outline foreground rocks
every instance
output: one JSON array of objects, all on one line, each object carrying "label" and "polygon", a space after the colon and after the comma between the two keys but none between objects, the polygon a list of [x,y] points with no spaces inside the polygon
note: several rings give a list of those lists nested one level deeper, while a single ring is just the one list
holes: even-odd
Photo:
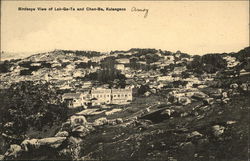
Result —
[{"label": "foreground rocks", "polygon": [[2,155],[2,160],[4,157],[8,157],[8,159],[14,159],[21,155],[21,154],[23,150],[24,149],[20,148],[22,147],[16,144],[12,144],[11,146],[10,144],[10,147],[6,152],[4,155],[3,157]]},{"label": "foreground rocks", "polygon": [[[240,156],[234,160],[244,160],[245,147],[246,143],[246,135],[242,129],[246,126],[247,110],[246,105],[241,105],[238,100],[232,103],[234,99],[221,91],[220,98],[230,98],[229,104],[223,104],[221,99],[218,101],[209,94],[205,95],[197,95],[201,98],[190,98],[193,96],[183,96],[191,99],[191,103],[184,105],[186,103],[173,104],[169,104],[162,106],[154,105],[146,106],[142,105],[140,110],[133,109],[127,116],[123,117],[126,109],[107,116],[103,113],[90,119],[87,115],[88,120],[83,116],[79,114],[72,116],[64,122],[53,138],[54,142],[47,138],[41,139],[26,139],[22,145],[12,146],[6,154],[5,158],[18,158],[24,152],[30,153],[34,149],[41,151],[43,147],[48,147],[56,157],[61,159],[76,160],[82,159],[89,160],[115,160],[119,159],[130,160],[161,160],[163,159],[179,161],[190,160],[207,160],[216,161],[223,157],[227,160],[233,156]],[[238,97],[239,100],[246,100],[246,97]],[[238,147],[242,147],[244,150],[238,150]],[[235,145],[231,148],[227,145]],[[228,153],[225,158],[224,152]]]},{"label": "foreground rocks", "polygon": [[24,140],[21,144],[22,148],[24,151],[35,150],[33,149],[38,149],[42,146],[45,146],[51,148],[58,148],[63,142],[64,141],[66,140],[66,137],[51,137],[49,138],[38,139]]},{"label": "foreground rocks", "polygon": [[218,137],[222,135],[224,133],[225,127],[223,126],[218,125],[214,125],[212,128],[212,129],[214,136]]}]

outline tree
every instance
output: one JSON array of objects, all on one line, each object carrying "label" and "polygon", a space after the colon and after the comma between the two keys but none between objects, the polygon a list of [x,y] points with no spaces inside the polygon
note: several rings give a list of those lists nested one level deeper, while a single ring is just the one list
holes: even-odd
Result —
[{"label": "tree", "polygon": [[138,95],[142,95],[148,91],[150,90],[148,89],[150,89],[148,85],[141,85],[139,89],[138,90]]},{"label": "tree", "polygon": [[0,62],[0,73],[6,73],[10,71],[10,69],[11,65],[9,61],[3,61],[5,62]]},{"label": "tree", "polygon": [[193,57],[193,61],[188,64],[187,68],[193,72],[199,74],[201,74],[205,72],[210,73],[214,73],[218,71],[223,70],[227,67],[227,63],[226,60],[223,59],[221,54],[205,54],[207,55],[199,56],[197,55]]},{"label": "tree", "polygon": [[[47,125],[51,126],[55,122],[62,121],[66,118],[67,114],[67,110],[65,105],[61,101],[60,97],[56,94],[56,89],[52,87],[49,83],[40,81],[36,82],[30,81],[24,81],[22,82],[14,83],[7,89],[0,91],[0,99],[1,105],[0,109],[1,111],[0,116],[1,128],[0,126],[1,132],[6,133],[9,135],[15,135],[18,140],[30,127],[37,129],[39,132],[43,126]],[[14,123],[10,126],[6,126],[6,123]]]}]

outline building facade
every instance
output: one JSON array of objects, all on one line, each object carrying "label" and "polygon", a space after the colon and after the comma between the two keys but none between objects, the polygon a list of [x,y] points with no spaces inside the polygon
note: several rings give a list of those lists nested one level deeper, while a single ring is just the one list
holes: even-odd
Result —
[{"label": "building facade", "polygon": [[112,89],[111,92],[111,103],[114,104],[127,104],[131,102],[132,100],[132,88],[128,89]]},{"label": "building facade", "polygon": [[63,102],[66,102],[68,108],[87,107],[87,105],[91,105],[93,106],[105,104],[129,104],[132,100],[133,99],[132,94],[132,88],[121,89],[117,89],[97,88],[92,88],[89,92],[81,93],[67,93],[63,94],[62,99]]},{"label": "building facade", "polygon": [[92,89],[91,92],[91,99],[92,105],[108,104],[111,104],[111,89],[108,89],[98,88],[96,89]]},{"label": "building facade", "polygon": [[65,93],[64,95],[63,93],[62,100],[62,101],[66,103],[68,108],[86,107],[86,103],[85,105],[86,102],[84,96],[84,94],[80,93]]},{"label": "building facade", "polygon": [[108,89],[99,88],[95,89],[92,89],[91,92],[92,105],[110,104],[129,104],[132,100],[132,88],[126,89]]}]

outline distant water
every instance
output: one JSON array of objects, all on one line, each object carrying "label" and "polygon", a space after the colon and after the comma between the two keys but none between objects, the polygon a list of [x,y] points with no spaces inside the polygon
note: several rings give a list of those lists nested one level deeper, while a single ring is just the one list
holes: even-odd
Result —
[{"label": "distant water", "polygon": [[7,52],[3,51],[1,54],[1,61],[15,59],[19,59],[27,57],[37,53],[40,53],[38,52]]}]

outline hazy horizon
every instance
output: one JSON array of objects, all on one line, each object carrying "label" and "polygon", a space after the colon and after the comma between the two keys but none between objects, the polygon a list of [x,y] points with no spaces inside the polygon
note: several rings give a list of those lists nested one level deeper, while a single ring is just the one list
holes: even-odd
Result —
[{"label": "hazy horizon", "polygon": [[[175,52],[178,50],[193,55],[201,55],[209,53],[224,53],[237,52],[242,49],[249,46],[249,1],[197,1],[199,2],[185,1],[178,2],[166,1],[150,2],[146,1],[142,2],[138,1],[119,2],[115,1],[110,2],[106,1],[102,2],[74,1],[69,2],[65,1],[2,1],[1,12],[1,51],[16,53],[22,53],[26,56],[37,53],[51,51],[56,49],[67,50],[87,50],[103,52],[108,52],[116,50],[128,50],[131,48],[153,48]],[[60,11],[37,11],[33,12],[25,11],[18,11],[17,7],[105,7],[111,7],[126,8],[127,12],[102,12],[86,11],[82,12]],[[143,18],[143,13],[130,11],[132,7],[144,9],[149,9],[147,18]]]}]

